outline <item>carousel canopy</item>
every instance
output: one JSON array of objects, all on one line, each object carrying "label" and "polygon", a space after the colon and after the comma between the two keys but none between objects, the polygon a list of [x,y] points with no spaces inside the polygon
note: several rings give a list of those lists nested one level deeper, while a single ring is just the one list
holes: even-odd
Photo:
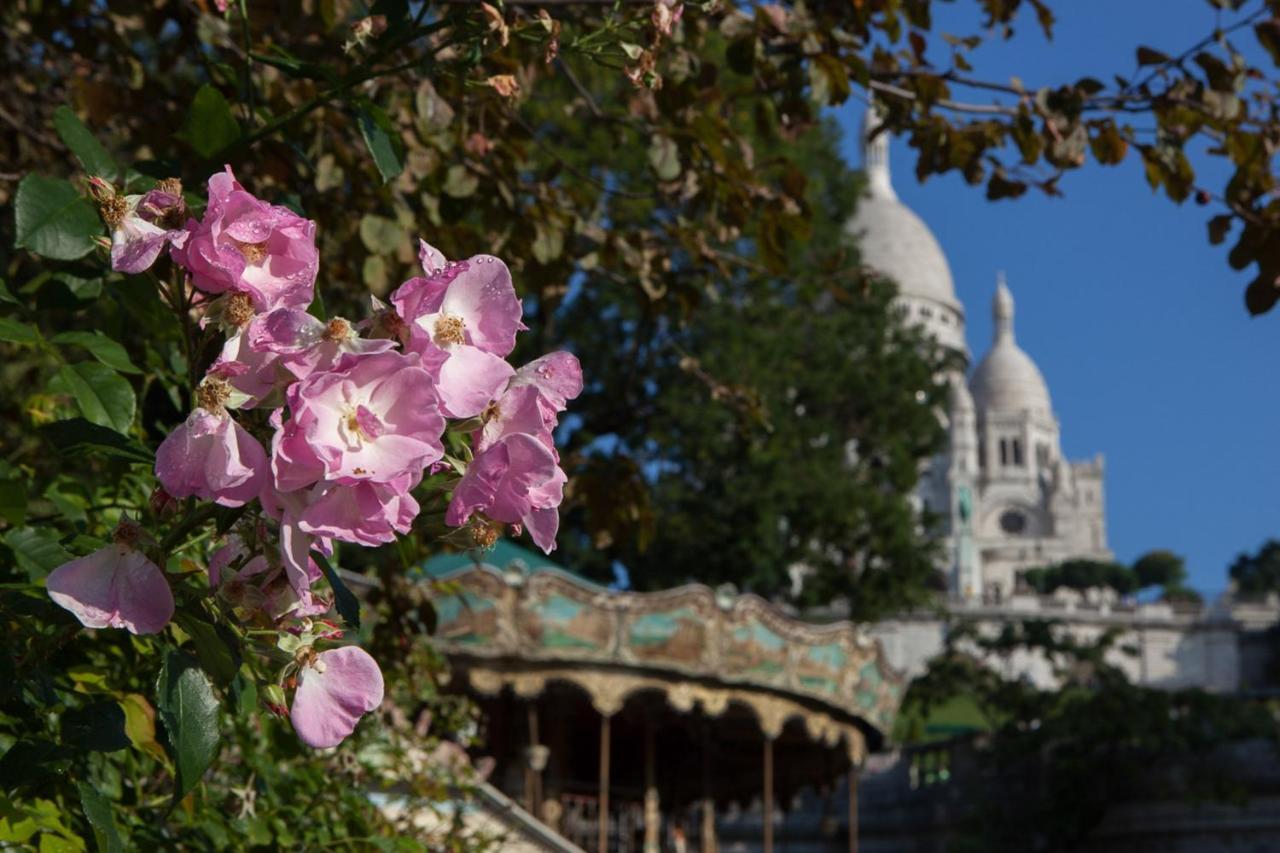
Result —
[{"label": "carousel canopy", "polygon": [[474,691],[492,696],[508,688],[529,699],[541,695],[552,682],[569,682],[586,692],[597,712],[607,717],[619,712],[630,696],[657,691],[672,709],[683,714],[697,707],[716,718],[732,704],[750,709],[766,737],[776,738],[788,724],[802,724],[811,739],[835,746],[842,742],[855,765],[892,730],[903,690],[903,678],[890,669],[878,644],[854,623],[812,624],[795,619],[757,596],[693,584],[659,592],[643,593],[610,589],[591,582],[505,540],[488,553],[447,555],[430,560],[422,570],[439,588],[434,600],[439,619],[436,641]]}]

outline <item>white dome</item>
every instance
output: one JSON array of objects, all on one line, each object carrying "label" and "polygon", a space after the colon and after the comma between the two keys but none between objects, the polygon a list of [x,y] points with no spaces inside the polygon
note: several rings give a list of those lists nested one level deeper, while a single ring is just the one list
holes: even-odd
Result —
[{"label": "white dome", "polygon": [[995,330],[993,346],[979,364],[970,381],[972,395],[979,410],[983,412],[1029,412],[1051,416],[1052,408],[1046,383],[1036,364],[1016,343],[1013,327],[1013,299],[1001,276],[993,303]]},{"label": "white dome", "polygon": [[956,296],[951,273],[945,255],[933,234],[921,218],[898,200],[891,184],[888,160],[888,135],[884,133],[872,137],[877,121],[872,109],[868,109],[863,128],[863,159],[868,181],[868,192],[859,202],[854,216],[845,226],[846,232],[857,242],[864,264],[895,280],[903,296],[927,299],[962,311]]}]

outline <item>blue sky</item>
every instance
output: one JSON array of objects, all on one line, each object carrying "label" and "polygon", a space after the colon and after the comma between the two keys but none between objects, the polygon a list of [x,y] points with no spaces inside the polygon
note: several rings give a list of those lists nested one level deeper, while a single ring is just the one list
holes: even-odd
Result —
[{"label": "blue sky", "polygon": [[[1064,198],[1048,199],[1032,191],[1018,201],[987,202],[980,187],[969,187],[956,175],[915,182],[913,153],[901,139],[892,141],[894,185],[901,199],[925,219],[943,246],[968,318],[968,339],[976,361],[986,351],[991,337],[990,303],[997,270],[1005,270],[1016,301],[1017,338],[1044,373],[1062,429],[1063,450],[1071,459],[1106,454],[1109,544],[1124,562],[1152,548],[1166,547],[1186,556],[1193,586],[1212,594],[1226,586],[1226,567],[1236,554],[1280,533],[1280,397],[1275,388],[1276,365],[1280,365],[1280,309],[1255,320],[1243,308],[1243,289],[1250,276],[1229,269],[1225,246],[1209,246],[1205,226],[1213,207],[1178,206],[1147,188],[1139,160],[1131,156],[1119,167],[1090,166],[1063,179]],[[1108,81],[1114,73],[1131,76],[1138,43],[1177,55],[1213,29],[1216,13],[1202,0],[1073,0],[1052,4],[1059,18],[1052,43],[1046,41],[1028,15],[1012,42],[982,46],[974,56],[975,76],[999,81],[1017,75],[1030,88],[1094,76]],[[938,6],[934,28],[963,36],[979,31],[975,1]],[[845,155],[858,164],[857,128],[864,106],[852,100],[838,114],[846,130]],[[1204,184],[1219,190],[1223,181],[1205,178]]]}]

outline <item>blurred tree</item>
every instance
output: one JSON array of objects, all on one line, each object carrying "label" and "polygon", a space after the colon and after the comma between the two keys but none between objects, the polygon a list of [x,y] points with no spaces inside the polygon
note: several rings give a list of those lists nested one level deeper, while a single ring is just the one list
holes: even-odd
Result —
[{"label": "blurred tree", "polygon": [[1072,559],[1051,566],[1027,570],[1022,577],[1033,589],[1042,594],[1048,594],[1061,587],[1079,590],[1108,587],[1123,595],[1136,591],[1140,586],[1137,576],[1127,567],[1119,563],[1082,559]]},{"label": "blurred tree", "polygon": [[[1022,620],[992,632],[966,622],[949,631],[945,649],[908,688],[903,712],[920,718],[960,697],[980,711],[990,733],[976,743],[984,770],[980,778],[954,778],[954,783],[965,786],[969,807],[947,849],[970,851],[1087,850],[1091,834],[1113,808],[1137,798],[1235,801],[1246,793],[1228,765],[1215,764],[1217,747],[1252,739],[1276,742],[1275,719],[1264,703],[1211,694],[1197,689],[1170,691],[1131,684],[1119,664],[1125,653],[1116,630],[1088,640],[1073,636],[1067,626],[1044,620]],[[1056,686],[1047,689],[1025,678],[1008,679],[1000,675],[1012,655],[1038,657],[1048,664]],[[1174,765],[1185,769],[1174,779],[1152,770]]]},{"label": "blurred tree", "polygon": [[1148,552],[1137,559],[1131,568],[1136,575],[1139,588],[1146,588],[1154,586],[1169,587],[1180,587],[1188,579],[1184,558],[1170,551],[1158,549]]},{"label": "blurred tree", "polygon": [[1244,553],[1240,554],[1229,568],[1229,575],[1239,593],[1247,595],[1261,595],[1266,593],[1280,591],[1280,540],[1268,539],[1254,554]]}]

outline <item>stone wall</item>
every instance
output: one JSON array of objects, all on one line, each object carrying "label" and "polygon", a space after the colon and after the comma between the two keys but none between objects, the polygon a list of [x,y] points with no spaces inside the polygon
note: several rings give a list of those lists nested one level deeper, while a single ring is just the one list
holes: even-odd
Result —
[{"label": "stone wall", "polygon": [[[973,621],[984,631],[996,632],[1005,624],[1027,619],[1051,619],[1062,622],[1079,641],[1093,640],[1109,629],[1122,630],[1111,661],[1125,671],[1134,683],[1171,689],[1199,687],[1216,692],[1263,689],[1272,685],[1272,644],[1268,632],[1280,622],[1280,601],[1223,601],[1211,607],[1178,608],[1165,603],[1131,604],[1101,593],[1082,595],[1061,589],[1053,596],[1013,596],[999,603],[952,603],[946,608],[950,618]],[[913,677],[922,673],[928,660],[943,650],[947,624],[934,613],[911,614],[878,623],[870,633],[882,642],[889,663]],[[1044,688],[1054,686],[1050,665],[1038,656],[1018,654],[1009,659],[988,662],[1009,677],[1025,676]],[[1134,649],[1136,654],[1125,654],[1124,648]]]}]

